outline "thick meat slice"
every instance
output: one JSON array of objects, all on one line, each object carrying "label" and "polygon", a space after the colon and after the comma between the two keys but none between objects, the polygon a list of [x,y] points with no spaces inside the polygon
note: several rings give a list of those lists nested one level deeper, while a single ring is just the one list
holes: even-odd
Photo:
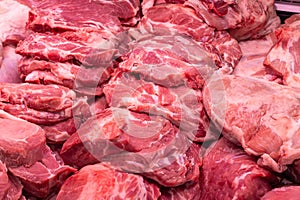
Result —
[{"label": "thick meat slice", "polygon": [[293,200],[297,199],[300,195],[300,186],[283,186],[285,187],[277,188],[276,188],[271,191],[270,191],[264,195],[261,199],[262,200],[283,200],[281,199],[288,200]]},{"label": "thick meat slice", "polygon": [[16,0],[1,0],[0,3],[0,28],[1,26],[0,35],[0,43],[9,44],[15,44],[21,39],[25,37],[25,27],[28,16],[28,15],[30,8],[24,5],[23,5]]},{"label": "thick meat slice", "polygon": [[52,84],[62,85],[82,94],[96,96],[102,95],[102,90],[101,85],[109,79],[111,74],[113,70],[113,66],[103,67],[98,67],[88,68],[70,63],[51,62],[43,60],[36,60],[31,58],[27,58],[22,60],[19,64],[19,70],[21,74],[21,78],[26,82],[30,83],[45,84],[45,85]]},{"label": "thick meat slice", "polygon": [[147,82],[140,79],[137,79],[129,73],[124,73],[120,71],[109,81],[109,83],[105,85],[104,90],[108,104],[113,107],[125,107],[133,111],[146,113],[152,115],[160,115],[170,120],[189,135],[190,139],[197,141],[203,141],[204,138],[209,125],[202,103],[202,95],[200,90],[194,90],[184,86],[173,88],[169,88],[154,84],[153,82]]},{"label": "thick meat slice", "polygon": [[45,147],[46,143],[45,142],[46,140],[44,131],[38,126],[34,124],[16,118],[8,114],[1,111],[0,122],[0,158],[7,166],[11,166],[30,165],[34,163],[42,157],[42,151]]},{"label": "thick meat slice", "polygon": [[77,107],[84,107],[85,103],[85,99],[81,99],[75,100],[76,96],[73,91],[61,86],[55,85],[42,85],[30,84],[26,83],[22,84],[0,83],[0,108],[5,111],[9,113],[18,117],[34,123],[46,125],[53,124],[71,118],[75,112]]},{"label": "thick meat slice", "polygon": [[149,183],[142,177],[138,175],[130,174],[118,171],[109,165],[102,163],[101,164],[89,165],[84,167],[76,174],[67,179],[63,185],[57,197],[57,200],[70,200],[74,199],[78,200],[95,199],[122,199],[126,200],[135,199],[157,199],[160,195],[159,189],[156,185]]},{"label": "thick meat slice", "polygon": [[211,200],[253,199],[258,199],[271,189],[271,184],[276,183],[276,176],[272,174],[264,168],[258,166],[255,158],[246,154],[243,149],[230,142],[224,138],[221,138],[207,150],[207,155],[203,159],[203,164],[200,177],[201,195],[200,199]]},{"label": "thick meat slice", "polygon": [[140,38],[138,36],[135,42],[131,42],[132,49],[129,53],[122,57],[124,61],[119,64],[119,68],[128,71],[139,74],[143,79],[167,87],[172,87],[185,84],[186,86],[197,89],[202,87],[205,81],[216,68],[213,62],[202,48],[190,38],[177,35],[178,36],[163,36],[147,35]]},{"label": "thick meat slice", "polygon": [[0,198],[3,200],[16,200],[21,199],[22,191],[23,186],[21,184],[19,180],[14,177],[7,174],[7,169],[4,163],[3,164],[1,160],[0,163]]},{"label": "thick meat slice", "polygon": [[224,130],[224,136],[231,140],[242,145],[246,152],[253,155],[260,156],[259,164],[267,166],[278,172],[282,172],[294,161],[300,158],[299,138],[300,134],[300,100],[299,91],[268,81],[260,79],[228,75],[216,77],[210,81],[203,91],[203,97],[205,108],[212,120]]},{"label": "thick meat slice", "polygon": [[[0,62],[0,82],[15,83],[20,83],[21,81],[20,76],[18,70],[18,63],[21,59],[22,57],[19,55],[15,53],[15,48],[11,46],[5,46],[2,50],[2,54],[3,58],[2,63],[1,65],[1,61]],[[0,51],[0,60],[1,60],[1,50]]]},{"label": "thick meat slice", "polygon": [[236,67],[235,68],[233,73],[234,75],[243,76],[248,76],[258,78],[260,78],[272,81],[280,82],[282,81],[278,74],[274,73],[274,71],[267,67],[263,64],[266,57],[268,53],[276,41],[275,34],[272,34],[260,39],[249,40],[240,42],[239,44],[241,48],[243,55],[240,61]]},{"label": "thick meat slice", "polygon": [[[32,33],[17,45],[16,52],[24,56],[34,57],[38,59],[42,59],[57,62],[64,62],[68,61],[80,63],[86,66],[97,67],[107,67],[110,65],[114,55],[118,52],[116,51],[118,50],[111,48],[110,44],[108,47],[106,40],[102,43],[88,44],[80,42],[80,40],[73,41],[61,35],[56,35],[40,33]],[[98,44],[95,48],[91,46]]]},{"label": "thick meat slice", "polygon": [[191,142],[187,140],[186,136],[167,120],[158,116],[149,116],[145,114],[135,113],[124,109],[112,108],[108,108],[85,122],[76,133],[71,136],[64,144],[60,154],[66,163],[81,167],[85,165],[105,161],[109,162],[114,166],[124,171],[144,174],[148,177],[157,181],[161,184],[168,186],[173,186],[182,184],[190,180],[193,180],[198,177],[201,160],[199,157],[199,147],[194,145],[191,146]]},{"label": "thick meat slice", "polygon": [[22,166],[15,168],[9,168],[9,171],[15,176],[19,178],[24,186],[24,190],[30,194],[40,198],[44,198],[52,192],[60,188],[64,181],[69,177],[71,173],[75,172],[76,170],[64,164],[60,157],[58,155],[51,151],[49,147],[42,150],[43,156],[41,160],[28,167]]},{"label": "thick meat slice", "polygon": [[113,0],[109,1],[103,0],[61,0],[49,1],[29,0],[21,0],[34,9],[30,13],[28,27],[36,31],[43,31],[52,30],[56,31],[75,30],[86,28],[94,30],[100,29],[104,29],[114,32],[122,30],[121,24],[128,26],[134,26],[137,22],[139,15],[139,8],[140,4],[139,0]]},{"label": "thick meat slice", "polygon": [[166,5],[161,5],[155,6],[149,9],[141,20],[139,27],[151,32],[162,35],[177,34],[182,34],[187,35],[199,43],[199,45],[205,49],[209,55],[215,62],[220,68],[226,66],[232,69],[237,63],[241,56],[240,48],[237,41],[230,36],[226,31],[216,31],[216,29],[207,25],[196,13],[192,8],[184,6],[180,4],[168,4]]},{"label": "thick meat slice", "polygon": [[276,71],[279,75],[283,77],[283,84],[299,88],[300,86],[300,14],[293,16],[289,18],[283,26],[276,31],[276,35],[278,40],[276,44],[272,48],[265,59],[264,64],[269,67]]}]

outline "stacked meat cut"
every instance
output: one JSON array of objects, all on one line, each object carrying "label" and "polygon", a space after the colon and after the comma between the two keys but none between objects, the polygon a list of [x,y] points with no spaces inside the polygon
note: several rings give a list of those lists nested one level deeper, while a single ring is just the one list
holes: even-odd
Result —
[{"label": "stacked meat cut", "polygon": [[[299,44],[300,16],[295,14],[281,26],[272,1],[144,0],[64,0],[47,1],[31,0],[5,2],[6,7],[15,6],[16,12],[26,10],[24,16],[15,20],[18,25],[15,29],[0,29],[1,48],[0,91],[0,199],[133,199],[188,200],[272,199],[276,197],[290,197],[299,194],[300,173],[299,134]],[[10,17],[12,10],[8,9],[3,16]]]}]

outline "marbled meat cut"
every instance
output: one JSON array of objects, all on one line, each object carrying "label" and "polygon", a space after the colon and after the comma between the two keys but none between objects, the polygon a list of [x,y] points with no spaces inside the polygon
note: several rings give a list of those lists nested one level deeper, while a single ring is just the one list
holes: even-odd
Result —
[{"label": "marbled meat cut", "polygon": [[149,116],[145,114],[131,112],[125,109],[113,108],[109,108],[89,119],[78,129],[77,133],[73,134],[64,144],[60,154],[66,163],[72,165],[81,167],[88,164],[93,164],[102,161],[110,162],[114,166],[127,172],[139,173],[157,181],[161,184],[167,186],[176,186],[197,178],[199,174],[199,167],[201,164],[201,159],[199,156],[200,150],[199,146],[188,141],[186,136],[167,120],[158,116]]},{"label": "marbled meat cut", "polygon": [[40,198],[44,198],[53,192],[57,191],[63,183],[70,175],[77,170],[73,168],[64,164],[62,160],[57,153],[51,151],[49,146],[42,151],[43,157],[32,165],[27,167],[25,166],[14,167],[10,167],[9,170],[12,174],[20,180],[24,187],[23,189],[28,193],[32,195]]},{"label": "marbled meat cut", "polygon": [[149,9],[142,18],[139,24],[139,27],[146,30],[146,31],[161,35],[178,34],[183,34],[189,36],[197,42],[202,47],[215,62],[217,66],[222,67],[228,67],[227,71],[235,67],[239,60],[242,54],[239,46],[237,41],[230,36],[226,31],[218,31],[213,27],[207,25],[196,13],[192,8],[184,6],[180,4],[164,4],[162,5],[154,6]]},{"label": "marbled meat cut", "polygon": [[253,155],[260,156],[258,163],[268,167],[277,172],[282,172],[287,169],[287,165],[291,164],[296,160],[300,158],[299,139],[300,127],[299,121],[300,111],[300,99],[299,92],[290,87],[280,85],[266,80],[248,77],[242,77],[231,75],[226,75],[213,78],[204,89],[203,95],[204,105],[211,119],[223,129],[223,135],[228,139],[236,143],[241,144],[246,152]]},{"label": "marbled meat cut", "polygon": [[137,78],[129,72],[118,71],[110,80],[108,84],[105,85],[104,92],[109,106],[122,108],[125,107],[132,111],[146,113],[153,115],[159,115],[165,117],[171,121],[190,136],[190,139],[197,141],[201,141],[205,138],[209,123],[208,119],[202,105],[202,95],[200,90],[194,90],[183,85],[178,87],[174,87],[170,88],[159,85],[152,82],[148,82]]},{"label": "marbled meat cut", "polygon": [[57,196],[57,200],[68,200],[105,199],[110,199],[114,200],[121,199],[127,200],[136,199],[147,199],[151,200],[157,199],[160,195],[159,188],[155,184],[147,182],[144,178],[138,175],[130,174],[124,172],[120,172],[115,169],[111,166],[102,162],[101,164],[89,165],[84,167],[76,174],[72,176],[66,180]]},{"label": "marbled meat cut", "polygon": [[18,179],[8,174],[8,171],[4,163],[3,164],[1,160],[0,163],[0,199],[5,200],[17,200],[21,199],[22,194],[22,190],[23,186],[22,185]]},{"label": "marbled meat cut", "polygon": [[28,0],[21,0],[34,9],[30,11],[27,27],[37,32],[52,31],[57,31],[59,32],[69,30],[75,31],[81,29],[85,29],[96,30],[103,29],[115,32],[122,30],[121,24],[127,26],[134,26],[139,18],[140,0],[113,0],[109,1],[103,0],[60,0],[50,1]]},{"label": "marbled meat cut", "polygon": [[[32,33],[22,41],[18,45],[16,49],[17,53],[23,56],[33,57],[37,59],[47,60],[55,62],[72,62],[84,65],[90,67],[109,67],[114,57],[118,50],[113,48],[111,44],[106,39],[102,39],[100,34],[98,35],[99,41],[97,40],[87,43],[81,40],[83,37],[77,38],[78,35],[75,35],[75,39],[65,34],[56,35],[41,33]],[[90,33],[85,36],[85,40],[88,40]]]},{"label": "marbled meat cut", "polygon": [[46,139],[44,131],[40,127],[36,125],[20,119],[14,117],[5,112],[1,111],[0,120],[0,160],[4,162],[8,166],[32,165],[34,163],[38,160],[42,158],[42,152],[46,146]]},{"label": "marbled meat cut", "polygon": [[300,197],[300,186],[283,186],[285,187],[276,188],[266,193],[261,199],[262,200],[295,200]]},{"label": "marbled meat cut", "polygon": [[244,199],[258,199],[264,195],[267,192],[272,189],[272,184],[278,183],[277,177],[265,169],[259,166],[256,162],[256,158],[250,156],[240,147],[230,142],[226,138],[221,138],[207,150],[207,154],[203,158],[203,165],[200,177],[200,183],[201,199],[210,200],[221,200]]},{"label": "marbled meat cut", "polygon": [[298,15],[294,15],[285,21],[285,24],[276,30],[277,41],[276,43],[269,52],[265,59],[264,64],[272,69],[283,78],[283,84],[298,88],[300,87],[300,14],[296,14]]}]

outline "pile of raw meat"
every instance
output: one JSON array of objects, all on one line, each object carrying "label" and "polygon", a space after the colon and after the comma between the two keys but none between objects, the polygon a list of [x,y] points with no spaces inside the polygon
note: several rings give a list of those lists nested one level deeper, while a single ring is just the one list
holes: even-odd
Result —
[{"label": "pile of raw meat", "polygon": [[276,13],[273,1],[255,0],[228,1],[222,0],[18,0],[0,0],[0,199],[7,200],[68,200],[128,199],[193,200],[252,200],[297,199],[300,195],[300,14],[295,14],[282,23]]}]

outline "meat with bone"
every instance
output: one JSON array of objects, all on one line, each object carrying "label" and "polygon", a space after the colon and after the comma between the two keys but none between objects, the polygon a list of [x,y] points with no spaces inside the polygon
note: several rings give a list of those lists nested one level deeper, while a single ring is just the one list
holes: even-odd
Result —
[{"label": "meat with bone", "polygon": [[299,120],[300,107],[299,106],[299,91],[293,89],[289,87],[280,85],[279,84],[256,78],[228,75],[213,78],[204,89],[203,95],[204,105],[211,119],[222,128],[224,129],[223,135],[230,140],[242,145],[246,152],[253,155],[260,156],[258,163],[261,165],[266,166],[277,172],[282,172],[287,169],[287,165],[291,164],[300,157],[299,148],[299,135],[300,131]]},{"label": "meat with bone", "polygon": [[9,166],[31,165],[41,158],[42,158],[42,153],[41,153],[46,146],[46,140],[44,131],[38,126],[10,115],[2,111],[0,113],[0,160],[4,162],[6,166],[11,167]]},{"label": "meat with bone", "polygon": [[[81,42],[80,40],[76,41],[73,41],[63,35],[56,35],[40,33],[33,33],[20,42],[15,51],[23,56],[35,57],[33,58],[38,59],[42,59],[57,62],[78,62],[86,66],[93,67],[107,67],[110,65],[114,55],[117,53],[117,49],[111,48],[111,46],[106,39],[100,39],[100,41],[94,41],[91,43]],[[96,34],[100,37],[101,35]],[[93,45],[98,45],[94,47]]]},{"label": "meat with bone", "polygon": [[184,6],[180,4],[169,4],[165,5],[160,5],[152,7],[147,11],[143,17],[140,22],[139,27],[146,30],[146,31],[161,35],[178,34],[182,34],[190,36],[193,39],[202,47],[215,62],[219,67],[226,67],[233,68],[238,62],[241,56],[240,48],[236,40],[231,37],[226,31],[218,31],[214,28],[207,25],[196,13],[192,8]]},{"label": "meat with bone", "polygon": [[27,5],[33,8],[29,14],[28,28],[38,32],[51,30],[62,32],[60,31],[70,30],[75,31],[81,29],[88,29],[92,30],[99,29],[105,29],[114,32],[118,32],[122,30],[121,24],[127,26],[133,26],[136,24],[139,17],[139,12],[140,0],[113,0],[109,1],[103,0],[74,0],[61,0],[49,1],[29,0],[23,0]]},{"label": "meat with bone", "polygon": [[21,199],[22,191],[23,186],[22,185],[19,180],[12,176],[8,174],[8,171],[4,163],[3,164],[1,160],[0,163],[0,198],[3,200],[12,200],[17,199],[15,200]]},{"label": "meat with bone", "polygon": [[200,148],[196,145],[192,145],[182,133],[173,125],[167,120],[158,116],[149,116],[145,114],[135,113],[124,109],[112,108],[108,108],[85,122],[76,133],[71,136],[64,144],[60,154],[66,163],[81,167],[88,164],[93,164],[103,160],[109,162],[114,166],[124,171],[143,174],[149,178],[153,179],[166,186],[173,186],[182,184],[198,177],[201,160],[199,157]]},{"label": "meat with bone", "polygon": [[21,166],[13,168],[13,167],[9,168],[10,172],[19,179],[20,179],[23,185],[26,192],[30,194],[40,198],[44,198],[53,192],[58,190],[66,179],[73,173],[77,170],[69,166],[65,165],[60,157],[55,153],[51,151],[49,147],[48,147],[41,151],[43,154],[43,158],[36,162],[32,165],[27,167],[25,166]]},{"label": "meat with bone", "polygon": [[264,64],[272,69],[276,72],[283,77],[283,84],[299,88],[300,86],[300,14],[293,16],[286,20],[286,23],[276,30],[277,41],[268,54],[265,59]]},{"label": "meat with bone", "polygon": [[102,162],[101,164],[89,165],[84,167],[76,174],[72,176],[63,184],[62,188],[57,197],[57,200],[68,200],[75,199],[79,200],[92,199],[156,199],[160,196],[159,188],[155,185],[146,181],[142,176],[136,175],[118,171],[111,166]]},{"label": "meat with bone", "polygon": [[194,90],[185,86],[181,86],[174,88],[170,88],[155,84],[152,82],[147,82],[141,79],[136,79],[132,74],[118,71],[104,87],[104,92],[109,106],[122,108],[125,107],[133,111],[145,113],[152,115],[160,115],[170,120],[187,134],[191,140],[198,141],[204,141],[209,124],[207,117],[202,104],[202,95],[200,90]]},{"label": "meat with bone", "polygon": [[300,195],[300,186],[283,186],[285,187],[277,188],[276,188],[270,191],[264,195],[261,199],[262,200],[281,200],[283,199],[288,200],[292,200],[297,199]]},{"label": "meat with bone", "polygon": [[256,158],[246,154],[242,148],[230,142],[226,138],[221,138],[207,150],[207,154],[203,157],[203,166],[201,170],[200,180],[201,194],[201,199],[210,200],[220,200],[243,199],[258,199],[264,195],[267,192],[272,189],[271,185],[278,182],[276,176],[272,174],[264,168],[258,166],[256,162]]}]

